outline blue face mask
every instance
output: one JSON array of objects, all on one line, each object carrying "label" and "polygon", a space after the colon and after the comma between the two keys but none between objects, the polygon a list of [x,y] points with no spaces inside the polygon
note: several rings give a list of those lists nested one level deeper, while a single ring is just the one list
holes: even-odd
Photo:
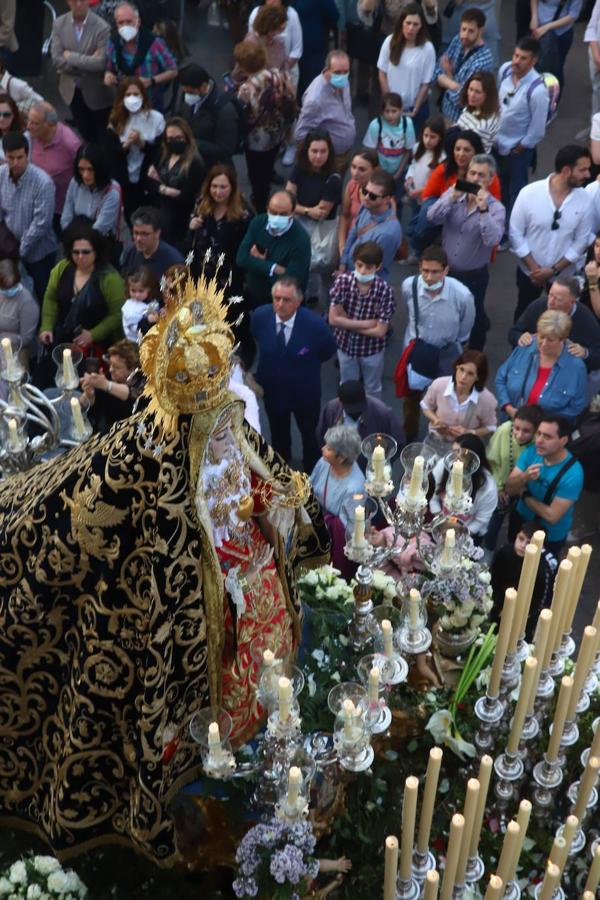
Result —
[{"label": "blue face mask", "polygon": [[374,280],[376,273],[359,273],[355,268],[354,273],[355,278],[358,282],[364,284],[372,282]]},{"label": "blue face mask", "polygon": [[3,295],[8,298],[14,297],[17,293],[21,291],[21,284],[19,283],[10,288],[6,288],[1,291]]},{"label": "blue face mask", "polygon": [[268,224],[269,230],[277,233],[285,230],[289,224],[291,216],[268,214]]},{"label": "blue face mask", "polygon": [[341,89],[345,88],[349,83],[349,74],[339,74],[333,73],[330,79],[330,83],[334,88]]}]

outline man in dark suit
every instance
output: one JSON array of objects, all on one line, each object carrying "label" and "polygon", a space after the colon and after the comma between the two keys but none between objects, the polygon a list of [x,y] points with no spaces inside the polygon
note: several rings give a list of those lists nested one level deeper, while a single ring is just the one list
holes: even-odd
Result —
[{"label": "man in dark suit", "polygon": [[251,319],[251,330],[259,348],[260,356],[256,379],[263,388],[265,407],[270,426],[272,447],[289,463],[291,456],[291,414],[295,417],[302,438],[304,470],[310,472],[320,455],[316,437],[316,428],[319,415],[321,395],[320,365],[333,356],[337,346],[329,327],[321,317],[301,305],[303,297],[302,290],[296,278],[283,275],[272,287],[272,304],[264,305],[255,310]]},{"label": "man in dark suit", "polygon": [[[324,405],[317,427],[316,437],[319,444],[325,443],[325,432],[331,427],[342,424],[355,426],[361,439],[375,433],[388,434],[396,440],[399,451],[405,445],[405,438],[401,422],[389,406],[380,400],[367,394],[361,381],[351,380],[340,384],[338,388],[338,396]],[[366,459],[360,456],[357,461],[361,468],[366,467]]]}]

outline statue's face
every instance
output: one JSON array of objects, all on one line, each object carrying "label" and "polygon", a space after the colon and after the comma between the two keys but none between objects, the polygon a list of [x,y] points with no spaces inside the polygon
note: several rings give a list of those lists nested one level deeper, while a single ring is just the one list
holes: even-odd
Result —
[{"label": "statue's face", "polygon": [[229,450],[234,444],[233,436],[230,424],[228,423],[224,425],[218,425],[211,435],[209,441],[211,453],[213,457],[217,462],[223,459],[229,455]]}]

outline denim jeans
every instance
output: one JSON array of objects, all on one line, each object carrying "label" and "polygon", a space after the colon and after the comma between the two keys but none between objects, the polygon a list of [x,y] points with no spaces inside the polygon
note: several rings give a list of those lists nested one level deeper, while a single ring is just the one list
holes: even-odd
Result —
[{"label": "denim jeans", "polygon": [[517,267],[516,274],[516,280],[518,291],[518,300],[513,319],[515,323],[528,305],[540,297],[545,287],[540,287],[532,282],[528,276],[522,271],[520,267]]},{"label": "denim jeans", "polygon": [[340,383],[352,380],[362,380],[366,394],[381,398],[382,388],[382,378],[384,366],[384,350],[368,356],[355,357],[338,350],[337,354],[340,368]]},{"label": "denim jeans", "polygon": [[506,155],[497,154],[498,164],[498,171],[501,187],[502,201],[506,209],[506,228],[508,229],[509,216],[517,196],[523,187],[527,185],[529,177],[529,170],[532,164],[534,152],[531,148],[517,153],[510,153]]}]

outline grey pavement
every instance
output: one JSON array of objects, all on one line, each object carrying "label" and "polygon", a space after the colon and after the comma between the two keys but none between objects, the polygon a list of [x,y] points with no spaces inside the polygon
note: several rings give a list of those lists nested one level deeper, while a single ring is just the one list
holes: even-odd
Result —
[{"label": "grey pavement", "polygon": [[[583,42],[584,23],[576,25],[576,37],[566,65],[566,83],[558,115],[538,149],[538,165],[534,178],[542,178],[552,171],[555,152],[561,145],[574,142],[576,134],[589,125],[591,92],[588,70],[587,50]],[[490,283],[485,304],[491,323],[486,348],[492,375],[489,386],[493,390],[493,377],[499,365],[508,355],[507,333],[510,326],[516,301],[515,260],[509,252],[499,253],[490,270]],[[232,43],[227,28],[207,25],[207,12],[189,1],[185,6],[184,36],[191,59],[200,64],[217,79],[231,68]],[[394,332],[387,349],[382,398],[396,408],[400,402],[395,398],[392,375],[400,353],[406,318],[405,310],[399,306],[393,321]],[[591,621],[598,594],[597,586],[600,576],[600,536],[592,540],[595,551],[576,620],[577,632]],[[510,58],[515,35],[513,3],[504,1],[500,18],[502,33],[501,61]],[[42,77],[30,80],[49,99],[56,103],[62,115],[67,113],[57,94],[56,79],[50,60],[46,58]],[[359,147],[369,121],[376,111],[376,98],[359,95],[354,102]],[[323,367],[323,402],[335,397],[338,379],[335,364],[331,361]],[[394,264],[391,283],[397,290],[405,277],[416,270]],[[245,192],[250,195],[243,158],[238,156],[236,163]],[[298,433],[294,437],[294,455],[300,459]],[[64,2],[56,2],[58,12],[66,8]],[[290,171],[279,166],[279,170],[284,177]]]}]

